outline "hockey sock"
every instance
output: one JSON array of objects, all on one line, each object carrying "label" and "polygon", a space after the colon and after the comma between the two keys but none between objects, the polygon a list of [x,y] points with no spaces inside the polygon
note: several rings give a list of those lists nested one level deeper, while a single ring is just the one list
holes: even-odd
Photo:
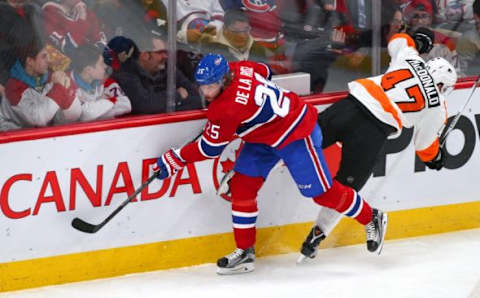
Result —
[{"label": "hockey sock", "polygon": [[246,249],[253,246],[255,244],[256,236],[256,230],[255,226],[258,213],[257,203],[256,199],[258,191],[263,184],[264,181],[262,177],[250,177],[236,172],[230,182],[230,186],[232,195],[232,218],[234,235],[237,247],[242,249]]},{"label": "hockey sock", "polygon": [[333,209],[343,214],[356,220],[363,225],[368,224],[372,219],[372,210],[368,203],[360,197],[360,196],[356,191],[349,187],[342,184],[336,180],[334,180],[331,188],[326,192],[312,199],[319,205]]},{"label": "hockey sock", "polygon": [[242,249],[246,249],[253,246],[256,240],[256,222],[258,211],[256,208],[252,208],[252,210],[248,212],[242,211],[237,211],[234,209],[240,209],[238,208],[232,207],[232,216],[234,236],[237,247]]}]

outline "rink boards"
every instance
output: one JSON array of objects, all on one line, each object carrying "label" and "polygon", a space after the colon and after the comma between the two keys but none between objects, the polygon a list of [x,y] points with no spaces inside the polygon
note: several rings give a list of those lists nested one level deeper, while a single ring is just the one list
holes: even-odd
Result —
[{"label": "rink boards", "polygon": [[[0,136],[2,163],[0,179],[0,291],[5,291],[154,270],[180,267],[212,262],[234,248],[231,226],[230,202],[215,195],[215,190],[224,172],[231,168],[241,145],[238,141],[232,143],[217,160],[204,161],[190,166],[169,180],[155,182],[97,234],[85,234],[75,230],[69,224],[76,216],[93,223],[99,223],[151,174],[150,168],[159,154],[172,146],[177,147],[196,136],[205,122],[203,110],[178,114],[129,118],[92,124],[85,124],[5,134]],[[406,130],[401,137],[388,143],[368,184],[361,193],[374,206],[389,211],[390,221],[387,239],[392,239],[480,227],[479,206],[475,181],[480,163],[477,146],[480,120],[480,90],[475,96],[447,143],[449,157],[446,169],[438,172],[426,169],[415,157],[410,131]],[[301,197],[285,167],[279,164],[272,172],[259,194],[257,254],[262,256],[297,251],[319,209],[310,199]],[[347,218],[341,222],[323,245],[330,247],[364,242],[364,228]],[[458,111],[468,96],[472,83],[464,82],[447,98],[450,116]],[[324,97],[307,98],[321,109],[345,95],[340,93]],[[335,171],[340,151],[338,147],[325,150],[330,167]]]}]

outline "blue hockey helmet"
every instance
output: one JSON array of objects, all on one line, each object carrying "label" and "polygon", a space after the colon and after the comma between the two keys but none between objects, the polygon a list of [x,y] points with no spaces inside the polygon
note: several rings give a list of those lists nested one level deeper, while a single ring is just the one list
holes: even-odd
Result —
[{"label": "blue hockey helmet", "polygon": [[195,78],[196,82],[200,85],[204,85],[216,83],[220,81],[229,71],[229,66],[227,61],[223,55],[217,54],[213,54],[209,53],[199,63],[196,69],[195,74]]}]

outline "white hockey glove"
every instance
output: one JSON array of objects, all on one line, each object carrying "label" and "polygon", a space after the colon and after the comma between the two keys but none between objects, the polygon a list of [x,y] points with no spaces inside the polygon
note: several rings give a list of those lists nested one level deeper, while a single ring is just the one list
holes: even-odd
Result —
[{"label": "white hockey glove", "polygon": [[229,183],[235,172],[233,171],[235,170],[231,170],[225,174],[222,179],[216,193],[219,196],[225,195],[230,196],[231,194],[230,186]]}]

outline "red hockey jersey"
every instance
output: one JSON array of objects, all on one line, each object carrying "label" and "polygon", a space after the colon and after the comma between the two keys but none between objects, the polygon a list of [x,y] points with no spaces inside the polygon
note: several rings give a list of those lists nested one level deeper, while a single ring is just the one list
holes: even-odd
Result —
[{"label": "red hockey jersey", "polygon": [[203,135],[198,141],[189,144],[180,150],[180,157],[187,162],[197,161],[218,156],[229,142],[237,136],[250,143],[259,143],[280,148],[294,141],[308,136],[312,131],[317,120],[317,112],[314,107],[306,103],[294,93],[280,87],[267,79],[270,75],[269,68],[264,64],[247,61],[230,62],[230,68],[233,78],[220,95],[210,103],[207,115],[208,120],[204,128]]}]

